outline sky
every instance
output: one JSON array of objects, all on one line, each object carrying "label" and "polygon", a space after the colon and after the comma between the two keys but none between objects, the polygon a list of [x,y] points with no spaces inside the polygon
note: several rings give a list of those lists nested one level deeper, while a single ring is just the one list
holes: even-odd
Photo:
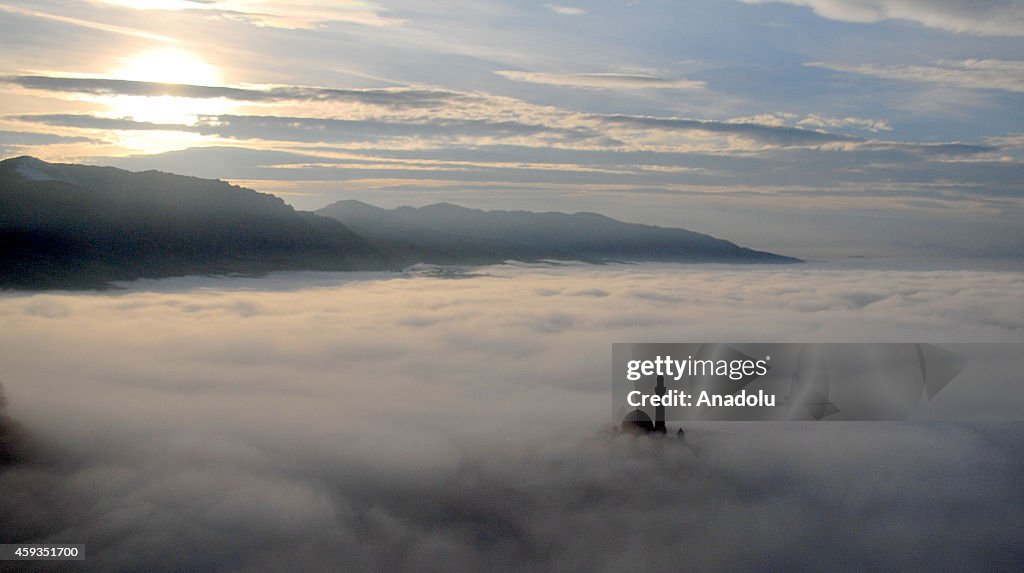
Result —
[{"label": "sky", "polygon": [[[883,271],[832,265],[762,266],[584,265],[505,265],[482,268],[475,278],[452,280],[393,273],[283,273],[261,278],[190,277],[132,282],[119,291],[0,294],[0,384],[0,445],[12,434],[24,463],[0,467],[0,534],[4,539],[85,544],[87,570],[348,571],[620,571],[633,567],[653,571],[820,570],[1014,570],[1024,552],[1021,387],[1024,279],[1020,273],[981,271]],[[626,340],[957,342],[1007,343],[1008,352],[978,358],[907,422],[687,423],[684,441],[612,434],[611,343]]]},{"label": "sky", "polygon": [[949,261],[1019,260],[1024,244],[1024,3],[1017,0],[810,0],[545,2],[168,0],[13,1],[1,0],[0,10],[0,154],[219,178],[280,196],[299,209],[317,209],[339,199],[357,199],[388,207],[448,201],[473,207],[602,212],[625,220],[689,228],[759,248],[807,258],[935,259]]}]

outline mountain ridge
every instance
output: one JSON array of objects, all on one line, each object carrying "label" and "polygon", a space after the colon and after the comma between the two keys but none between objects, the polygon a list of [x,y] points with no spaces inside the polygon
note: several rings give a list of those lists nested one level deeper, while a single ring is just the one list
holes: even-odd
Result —
[{"label": "mountain ridge", "polygon": [[624,223],[600,214],[515,211],[483,211],[449,203],[385,209],[354,200],[342,200],[315,212],[298,211],[278,197],[221,181],[154,171],[130,172],[118,168],[47,162],[26,155],[0,161],[0,289],[105,288],[113,281],[201,274],[258,274],[291,270],[398,270],[416,263],[470,265],[499,263],[508,260],[568,259],[596,263],[615,261],[748,262],[788,263],[800,260],[747,249],[730,242],[685,230]]},{"label": "mountain ridge", "polygon": [[315,212],[338,220],[354,231],[370,239],[404,246],[409,256],[427,257],[424,262],[457,263],[468,259],[480,263],[500,262],[507,259],[529,260],[567,258],[597,263],[619,261],[798,263],[799,259],[751,249],[705,234],[677,228],[622,222],[602,214],[584,211],[575,213],[487,210],[469,208],[449,203],[436,203],[417,208],[407,206],[385,209],[352,199],[338,201]]},{"label": "mountain ridge", "polygon": [[41,162],[32,158],[18,157],[0,163],[0,288],[100,288],[113,281],[197,274],[258,274],[276,270],[346,270],[390,268],[387,260],[368,242],[336,221],[296,210],[278,197],[214,180],[195,178],[154,171],[130,172],[115,168]]}]

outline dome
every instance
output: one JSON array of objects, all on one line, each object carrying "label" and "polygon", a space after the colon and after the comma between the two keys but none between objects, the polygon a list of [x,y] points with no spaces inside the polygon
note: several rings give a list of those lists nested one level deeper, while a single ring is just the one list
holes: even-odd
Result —
[{"label": "dome", "polygon": [[654,423],[650,416],[641,410],[637,409],[628,413],[623,419],[621,425],[622,432],[641,433],[649,433],[654,431]]}]

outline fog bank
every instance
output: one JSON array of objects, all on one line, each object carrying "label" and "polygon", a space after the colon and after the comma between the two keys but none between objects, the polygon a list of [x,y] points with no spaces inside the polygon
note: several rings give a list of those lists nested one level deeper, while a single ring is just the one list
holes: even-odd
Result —
[{"label": "fog bank", "polygon": [[138,283],[116,292],[0,296],[0,376],[10,403],[7,412],[32,437],[27,459],[0,470],[0,541],[86,543],[87,569],[206,570],[619,570],[632,566],[655,570],[920,568],[961,569],[1010,567],[1024,557],[1022,425],[985,420],[1021,419],[1024,392],[1006,364],[980,364],[945,389],[934,409],[959,412],[968,422],[693,425],[684,442],[613,436],[609,384],[612,342],[746,341],[1024,342],[1024,274],[995,272],[890,271],[654,265],[553,267],[501,265],[462,281],[395,275],[301,273],[258,279],[184,279]]}]

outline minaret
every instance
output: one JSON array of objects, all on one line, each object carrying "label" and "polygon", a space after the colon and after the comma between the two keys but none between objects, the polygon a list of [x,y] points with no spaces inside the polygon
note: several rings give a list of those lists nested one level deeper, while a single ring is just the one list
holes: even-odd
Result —
[{"label": "minaret", "polygon": [[[665,405],[657,405],[655,416],[654,432],[665,434],[666,432],[665,417]],[[666,393],[666,389],[663,375],[658,375],[655,390],[656,394],[663,397]]]}]

